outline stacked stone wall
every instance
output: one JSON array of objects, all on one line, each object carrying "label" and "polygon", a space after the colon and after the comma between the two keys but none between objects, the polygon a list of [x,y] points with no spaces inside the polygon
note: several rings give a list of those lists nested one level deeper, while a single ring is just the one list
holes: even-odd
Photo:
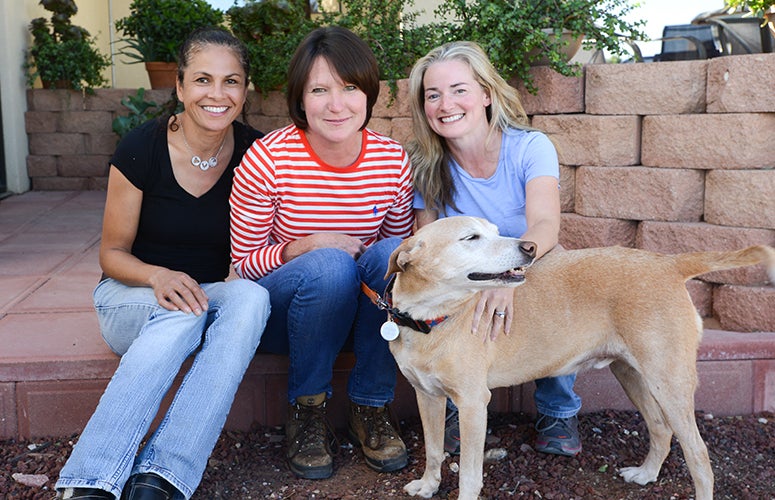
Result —
[{"label": "stacked stone wall", "polygon": [[[544,68],[533,69],[539,93],[533,96],[518,85],[533,126],[546,132],[556,145],[561,163],[562,243],[567,248],[619,245],[666,253],[737,248],[754,244],[775,245],[775,100],[771,99],[775,70],[775,54],[759,54],[698,61],[586,66],[581,77],[564,77]],[[29,90],[26,124],[30,147],[27,166],[34,190],[105,189],[108,160],[117,140],[110,123],[117,114],[127,112],[120,103],[123,97],[134,94],[134,89],[101,89],[91,96],[67,91]],[[708,327],[734,331],[775,331],[775,290],[762,267],[715,273],[688,282],[688,289]],[[412,137],[406,80],[398,81],[398,93],[393,99],[385,83],[369,126],[404,143]],[[289,124],[284,96],[277,91],[265,96],[251,91],[248,121],[259,130],[267,131]],[[163,103],[170,91],[149,91],[150,99]]]}]

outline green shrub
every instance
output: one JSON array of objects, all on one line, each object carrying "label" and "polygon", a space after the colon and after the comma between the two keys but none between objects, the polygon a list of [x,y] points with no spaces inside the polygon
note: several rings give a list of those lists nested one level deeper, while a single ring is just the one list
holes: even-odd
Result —
[{"label": "green shrub", "polygon": [[445,0],[436,11],[436,16],[449,20],[438,25],[444,41],[461,40],[474,41],[481,45],[503,77],[508,80],[517,76],[533,93],[537,90],[533,84],[529,69],[540,59],[547,58],[552,69],[566,76],[574,76],[580,73],[580,67],[570,63],[564,56],[564,47],[568,42],[561,37],[563,31],[568,31],[573,39],[583,35],[585,47],[604,50],[620,55],[625,54],[624,41],[647,39],[641,29],[643,21],[629,22],[624,19],[637,5],[625,0],[534,0],[530,1],[498,0]]},{"label": "green shrub", "polygon": [[625,0],[444,0],[434,13],[438,21],[422,26],[416,23],[419,12],[407,12],[413,5],[413,0],[341,0],[341,11],[325,12],[311,19],[304,7],[305,0],[248,0],[244,6],[229,8],[227,17],[234,33],[248,45],[254,70],[251,79],[256,87],[264,92],[280,87],[285,81],[288,64],[297,45],[306,34],[317,26],[337,24],[352,30],[369,44],[378,60],[382,79],[388,81],[395,96],[395,80],[407,77],[415,61],[437,45],[453,40],[472,40],[482,45],[497,69],[505,79],[520,78],[533,93],[537,90],[533,84],[529,69],[541,59],[547,59],[551,68],[567,76],[580,74],[580,67],[570,63],[564,54],[567,42],[560,36],[566,31],[576,38],[583,35],[585,46],[608,51],[613,55],[625,54],[626,41],[646,39],[642,31],[643,21],[629,22],[624,19],[637,5]]},{"label": "green shrub", "polygon": [[251,65],[251,73],[250,78],[255,88],[264,94],[272,90],[282,89],[286,83],[288,67],[294,51],[306,34],[317,26],[309,17],[300,0],[294,2],[286,0],[247,0],[244,5],[231,7],[225,14],[233,34],[245,43],[248,49]]},{"label": "green shrub", "polygon": [[765,13],[775,6],[775,0],[726,0],[725,5],[727,8],[744,12],[746,11],[757,17],[763,17],[764,13]]},{"label": "green shrub", "polygon": [[121,103],[129,112],[125,115],[120,115],[115,118],[112,123],[112,128],[114,132],[122,138],[131,130],[151,119],[161,116],[165,111],[167,106],[172,104],[168,101],[161,105],[153,101],[149,101],[145,99],[145,88],[139,87],[134,95],[130,95],[121,99]]},{"label": "green shrub", "polygon": [[47,10],[52,12],[51,21],[41,17],[32,20],[29,26],[33,39],[24,64],[28,84],[31,88],[39,77],[45,87],[83,89],[87,90],[105,85],[107,81],[101,72],[111,65],[109,58],[99,52],[90,34],[83,28],[72,24],[70,19],[78,10],[73,0],[41,0],[40,4]]},{"label": "green shrub", "polygon": [[325,24],[337,24],[353,31],[366,41],[376,56],[380,71],[380,79],[388,81],[394,97],[396,90],[395,81],[407,77],[415,61],[441,42],[441,38],[435,26],[419,26],[416,22],[419,12],[413,11],[405,12],[414,5],[413,0],[343,0],[343,12],[324,13],[321,22]]}]

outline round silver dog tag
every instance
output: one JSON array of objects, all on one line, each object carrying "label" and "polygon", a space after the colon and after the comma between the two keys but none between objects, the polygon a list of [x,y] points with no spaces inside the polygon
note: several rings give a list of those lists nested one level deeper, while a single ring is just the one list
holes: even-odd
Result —
[{"label": "round silver dog tag", "polygon": [[393,321],[387,321],[383,323],[380,329],[381,336],[388,341],[392,341],[399,337],[399,328]]}]

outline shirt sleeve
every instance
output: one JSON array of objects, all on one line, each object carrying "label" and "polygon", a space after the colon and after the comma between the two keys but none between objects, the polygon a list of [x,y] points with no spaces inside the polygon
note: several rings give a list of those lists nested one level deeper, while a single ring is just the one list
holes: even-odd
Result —
[{"label": "shirt sleeve", "polygon": [[275,191],[273,162],[270,154],[261,141],[255,141],[249,149],[236,169],[230,200],[231,210],[230,214],[231,258],[236,272],[240,277],[255,280],[266,275],[283,264],[282,251],[287,243],[274,244],[269,241],[275,213],[274,196]]},{"label": "shirt sleeve", "polygon": [[[132,130],[119,142],[110,160],[110,164],[116,167],[135,187],[141,191],[145,189],[151,175],[158,172],[158,164],[164,160],[162,155],[167,154],[165,130],[156,119],[146,122]],[[158,143],[163,140],[163,147]]]},{"label": "shirt sleeve", "polygon": [[405,238],[411,235],[414,219],[413,203],[414,199],[414,191],[412,183],[412,177],[411,164],[407,153],[402,148],[402,156],[401,169],[398,181],[398,191],[395,202],[388,211],[386,215],[380,231],[381,238],[394,237]]},{"label": "shirt sleeve", "polygon": [[528,136],[528,142],[525,149],[523,160],[525,184],[534,178],[542,176],[550,176],[559,179],[559,163],[556,149],[551,141],[544,133],[538,132],[531,132]]}]

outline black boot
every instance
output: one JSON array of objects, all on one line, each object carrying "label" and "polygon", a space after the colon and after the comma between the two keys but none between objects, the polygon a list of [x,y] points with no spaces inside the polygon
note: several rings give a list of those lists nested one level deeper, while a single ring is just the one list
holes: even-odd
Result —
[{"label": "black boot", "polygon": [[121,500],[171,500],[177,490],[172,484],[158,475],[151,473],[136,474],[131,476],[124,487],[121,498]]},{"label": "black boot", "polygon": [[114,495],[104,490],[93,488],[74,488],[65,490],[63,498],[75,500],[101,500],[106,499],[111,500],[115,500]]}]

